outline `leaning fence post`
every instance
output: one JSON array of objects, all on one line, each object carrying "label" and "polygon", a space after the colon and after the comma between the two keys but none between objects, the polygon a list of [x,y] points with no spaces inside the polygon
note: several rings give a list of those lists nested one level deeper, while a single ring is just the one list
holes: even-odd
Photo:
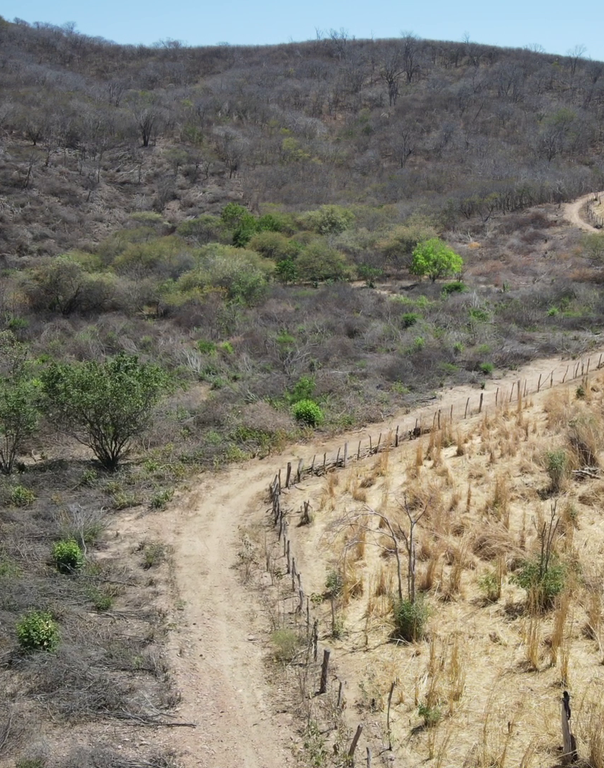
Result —
[{"label": "leaning fence post", "polygon": [[570,706],[569,702],[570,698],[568,692],[564,691],[561,703],[561,718],[563,741],[563,750],[562,761],[564,765],[573,764],[577,759],[576,741],[571,731],[569,722],[570,716]]},{"label": "leaning fence post", "polygon": [[467,417],[470,400],[470,397],[468,397],[467,400],[465,409],[464,418],[465,420]]},{"label": "leaning fence post", "polygon": [[537,392],[541,391],[540,390],[542,374],[539,374],[538,382],[537,387]]},{"label": "leaning fence post", "polygon": [[322,665],[320,685],[319,694],[324,694],[327,689],[327,682],[330,653],[331,653],[329,649],[324,649]]},{"label": "leaning fence post", "polygon": [[360,723],[357,728],[356,732],[353,738],[348,754],[348,761],[353,764],[353,759],[356,748],[362,732],[363,727]]},{"label": "leaning fence post", "polygon": [[479,407],[478,411],[479,415],[482,411],[483,401],[484,396],[484,392],[481,392],[480,395]]},{"label": "leaning fence post", "polygon": [[337,708],[340,709],[342,705],[343,691],[343,686],[344,684],[342,680],[340,680],[339,685],[337,701]]}]

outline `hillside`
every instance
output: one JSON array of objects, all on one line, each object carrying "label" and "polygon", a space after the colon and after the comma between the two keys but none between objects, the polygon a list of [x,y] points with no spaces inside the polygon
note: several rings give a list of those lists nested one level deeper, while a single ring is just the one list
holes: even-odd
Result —
[{"label": "hillside", "polygon": [[[260,48],[187,48],[171,42],[151,48],[118,45],[61,28],[0,20],[0,768],[172,768],[199,765],[199,744],[218,765],[285,763],[307,738],[289,698],[263,676],[274,655],[266,630],[276,621],[269,591],[253,593],[247,578],[279,579],[257,568],[269,544],[263,492],[287,449],[300,456],[334,443],[336,436],[415,411],[448,391],[479,396],[540,358],[570,360],[602,347],[604,242],[593,194],[604,189],[604,64],[532,51],[417,40],[354,41],[339,32],[312,42]],[[484,501],[492,497],[486,449],[503,454],[525,434],[527,448],[508,467],[511,478],[549,441],[558,439],[538,399],[456,434],[464,462],[432,444],[408,466],[427,487],[457,472],[465,494],[466,464],[481,482],[466,525],[475,534]],[[568,407],[586,408],[598,425],[602,381],[598,378],[568,393]],[[365,474],[384,471],[367,500],[377,505],[389,468],[360,466],[341,485],[355,502]],[[428,538],[441,584],[450,577],[443,548]],[[415,260],[421,250],[445,256],[445,267],[431,272]],[[403,739],[414,709],[399,699],[396,739]],[[516,537],[521,494],[510,480],[511,529]],[[423,760],[435,730],[420,736],[413,757]],[[325,557],[312,577],[318,595],[330,562]],[[360,602],[344,616],[346,627],[359,627]],[[378,608],[387,616],[394,595],[384,586]],[[377,563],[371,559],[364,575],[368,595]],[[282,733],[269,748],[276,707]],[[464,571],[468,600],[476,599],[476,584]],[[331,521],[323,514],[310,533],[324,533]],[[571,558],[570,526],[566,525],[563,555]],[[308,486],[318,507],[323,489]],[[251,679],[255,693],[238,696]],[[574,474],[564,481],[579,494]],[[326,488],[335,499],[335,479]]]},{"label": "hillside", "polygon": [[519,210],[538,203],[567,200],[602,187],[602,118],[604,107],[604,64],[578,57],[559,57],[526,50],[507,50],[470,43],[444,43],[414,39],[354,41],[341,34],[306,43],[256,48],[219,46],[207,48],[119,46],[62,28],[1,22],[0,33],[3,66],[0,70],[2,155],[0,169],[3,256],[45,255],[95,242],[124,223],[127,213],[154,210],[174,224],[202,213],[216,213],[228,200],[242,200],[254,211],[270,203],[300,211],[327,203],[362,204],[376,227],[385,205],[390,223],[403,221],[416,210],[435,215],[441,227],[450,228],[476,216]]}]

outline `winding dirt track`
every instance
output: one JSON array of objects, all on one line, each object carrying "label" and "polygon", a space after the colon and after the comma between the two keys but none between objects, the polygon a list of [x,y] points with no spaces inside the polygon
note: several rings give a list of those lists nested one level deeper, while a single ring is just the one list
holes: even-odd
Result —
[{"label": "winding dirt track", "polygon": [[[400,412],[388,421],[313,444],[292,446],[287,453],[234,466],[224,473],[206,477],[166,512],[145,520],[147,533],[171,544],[174,550],[175,590],[180,602],[175,614],[176,630],[172,633],[169,650],[182,700],[177,712],[179,720],[198,724],[195,729],[177,728],[165,736],[166,745],[175,749],[186,768],[281,768],[295,763],[291,747],[296,738],[289,715],[277,712],[275,702],[280,693],[268,681],[264,664],[265,640],[269,631],[268,616],[242,581],[238,566],[242,530],[264,520],[268,482],[288,461],[336,450],[346,441],[353,442],[391,429],[396,423],[410,429],[419,417],[427,424],[436,408],[445,411],[453,404],[458,414],[469,396],[476,401],[478,390],[465,386],[444,391],[437,400],[411,413]],[[528,380],[528,391],[534,391],[540,374],[546,382],[553,368],[558,371],[557,382],[569,363],[558,358],[535,361],[525,368],[487,383],[485,403],[494,399],[495,388],[509,389],[514,381]],[[592,194],[566,206],[565,217],[581,229],[597,231],[580,218],[580,209]]]},{"label": "winding dirt track", "polygon": [[585,204],[595,198],[604,195],[604,191],[597,193],[591,193],[580,198],[564,206],[564,216],[570,223],[586,231],[598,233],[603,231],[594,227],[586,221],[581,215],[581,211]]},{"label": "winding dirt track", "polygon": [[[346,441],[353,442],[389,430],[398,423],[407,430],[421,416],[427,424],[437,408],[446,412],[454,403],[456,413],[461,413],[468,396],[475,402],[480,394],[478,389],[465,386],[444,391],[437,400],[411,413],[400,412],[386,422],[313,444],[293,446],[287,453],[233,466],[226,472],[202,478],[200,484],[182,496],[172,508],[144,521],[149,527],[145,533],[171,543],[174,550],[176,593],[181,602],[175,613],[177,629],[171,635],[170,654],[182,700],[177,713],[178,720],[197,723],[197,729],[177,728],[164,736],[166,745],[175,749],[186,768],[281,768],[295,763],[291,747],[297,738],[289,715],[275,711],[279,692],[268,682],[264,660],[269,629],[267,612],[259,605],[253,591],[243,584],[238,566],[242,530],[265,520],[267,487],[274,474],[290,460],[309,459],[313,453],[333,453]],[[557,373],[554,381],[560,381],[569,363],[559,358],[535,361],[528,367],[487,383],[484,403],[494,401],[495,388],[508,389],[520,379],[528,381],[528,391],[535,391],[539,374],[545,383],[554,367]]]}]

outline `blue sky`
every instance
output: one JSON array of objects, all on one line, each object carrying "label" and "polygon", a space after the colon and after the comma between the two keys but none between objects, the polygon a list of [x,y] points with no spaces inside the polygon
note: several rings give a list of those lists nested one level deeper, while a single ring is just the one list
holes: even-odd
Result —
[{"label": "blue sky", "polygon": [[398,37],[401,31],[411,31],[422,38],[461,41],[466,34],[475,42],[514,47],[539,44],[548,52],[564,54],[579,45],[585,46],[587,57],[604,61],[604,3],[600,0],[583,0],[578,4],[556,0],[506,0],[502,2],[482,0],[300,0],[288,3],[279,0],[213,0],[181,0],[174,3],[133,0],[108,0],[88,3],[76,0],[2,0],[0,14],[10,21],[16,16],[30,22],[41,21],[59,25],[75,21],[78,31],[122,43],[147,44],[166,38],[178,39],[191,45],[212,45],[223,42],[234,44],[268,44],[313,39],[316,29],[345,29],[350,36],[365,38]]}]

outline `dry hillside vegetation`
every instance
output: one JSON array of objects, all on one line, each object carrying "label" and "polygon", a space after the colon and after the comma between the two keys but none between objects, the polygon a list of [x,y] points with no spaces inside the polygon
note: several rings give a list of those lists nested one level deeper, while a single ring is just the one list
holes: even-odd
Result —
[{"label": "dry hillside vegetation", "polygon": [[[359,463],[304,482],[289,493],[288,509],[297,510],[310,500],[311,524],[294,527],[301,518],[290,514],[290,529],[298,565],[320,620],[323,642],[333,649],[339,679],[345,681],[345,720],[353,726],[362,721],[374,756],[392,742],[392,754],[405,765],[466,766],[553,766],[561,760],[560,701],[563,689],[571,691],[573,727],[580,755],[596,768],[604,765],[601,687],[604,676],[602,603],[604,527],[601,516],[604,482],[600,471],[604,421],[604,377],[600,372],[588,381],[514,401],[462,424],[443,423],[441,429]],[[399,605],[396,553],[401,557],[403,615],[409,602],[408,550],[411,520],[415,545],[415,642],[403,641],[410,627],[394,620],[393,607]],[[323,732],[323,720],[329,715],[310,699],[305,705],[311,734],[306,741],[317,752],[312,727],[323,733],[321,751],[325,766],[338,732]],[[386,731],[387,698],[393,682],[390,737]]]}]

